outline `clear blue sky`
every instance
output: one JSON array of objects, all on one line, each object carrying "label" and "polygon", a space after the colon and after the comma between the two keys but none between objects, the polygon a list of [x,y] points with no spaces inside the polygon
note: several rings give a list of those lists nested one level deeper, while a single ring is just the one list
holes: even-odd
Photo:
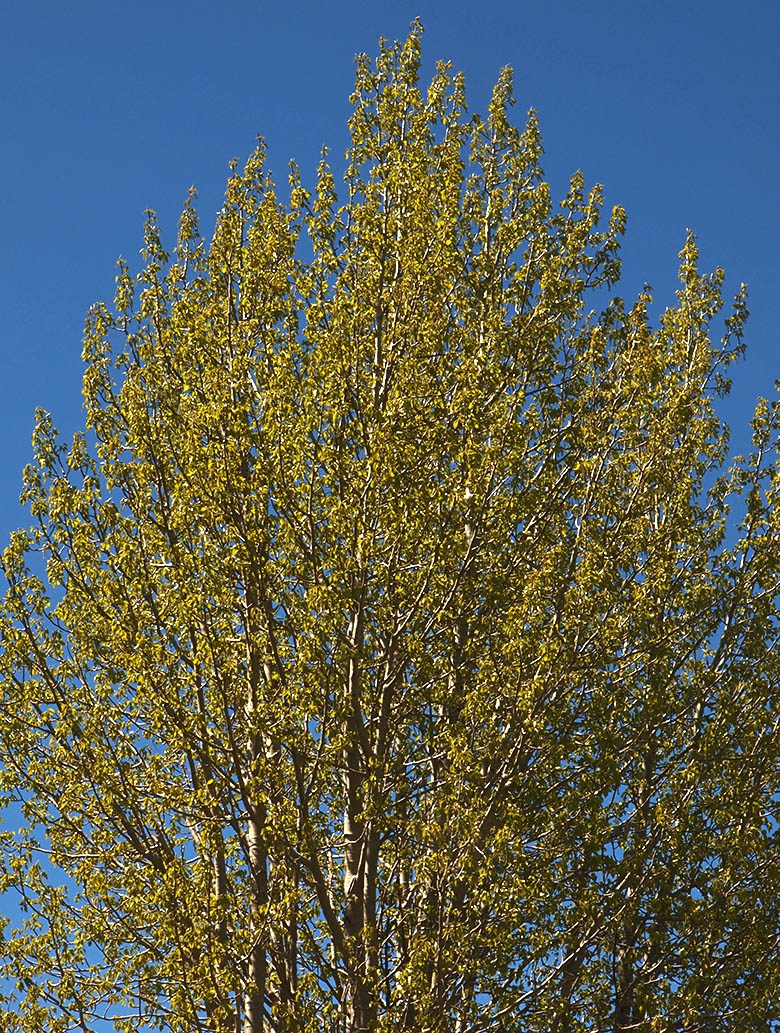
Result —
[{"label": "clear blue sky", "polygon": [[267,139],[272,166],[281,182],[291,155],[309,173],[325,143],[343,152],[355,53],[374,53],[379,35],[403,39],[414,15],[423,19],[426,73],[440,57],[466,73],[471,107],[483,110],[500,67],[509,63],[516,71],[517,120],[533,105],[540,113],[549,179],[560,194],[575,167],[605,185],[607,204],[624,204],[629,216],[622,294],[632,296],[645,280],[654,286],[659,307],[673,300],[677,253],[688,225],[699,234],[703,265],[725,267],[731,294],[742,279],[750,284],[749,358],[737,371],[727,414],[741,448],[755,395],[771,393],[780,374],[778,272],[780,233],[780,4],[775,0],[652,0],[606,0],[590,5],[581,0],[444,2],[425,0],[261,3],[249,0],[159,0],[3,3],[0,37],[0,215],[5,239],[0,254],[0,385],[0,540],[24,519],[16,502],[36,404],[49,409],[62,432],[70,435],[81,420],[81,329],[90,303],[113,295],[114,260],[122,253],[137,270],[143,210],[153,206],[172,235],[189,185],[198,187],[203,230],[208,234],[219,205],[229,158],[247,156],[258,132]]}]

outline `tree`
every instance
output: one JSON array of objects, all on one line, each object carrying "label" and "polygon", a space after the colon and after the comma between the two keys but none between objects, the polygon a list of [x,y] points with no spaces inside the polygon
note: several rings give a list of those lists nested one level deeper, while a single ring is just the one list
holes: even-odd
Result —
[{"label": "tree", "polygon": [[510,124],[511,72],[502,72],[485,119],[467,116],[462,79],[441,63],[426,94],[419,89],[420,27],[402,44],[381,43],[377,62],[359,57],[342,200],[325,157],[310,194],[291,167],[289,203],[280,201],[259,145],[241,172],[234,163],[210,248],[200,239],[192,197],[185,206],[172,261],[150,212],[138,279],[120,261],[115,305],[92,308],[84,335],[86,431],[61,444],[48,414],[39,411],[23,493],[34,527],[15,533],[3,557],[1,783],[16,826],[2,833],[2,891],[23,913],[4,941],[5,1030],[336,1031],[509,1031],[778,1029],[778,631],[777,404],[760,400],[753,423],[754,454],[729,465],[727,430],[715,411],[742,343],[746,292],[738,294],[721,343],[711,340],[724,274],[700,275],[693,235],[682,248],[678,300],[651,326],[649,289],[628,307],[614,293],[625,214],[617,207],[603,229],[601,188],[586,193],[579,172],[557,207],[540,170],[541,140],[533,112],[522,132]]}]

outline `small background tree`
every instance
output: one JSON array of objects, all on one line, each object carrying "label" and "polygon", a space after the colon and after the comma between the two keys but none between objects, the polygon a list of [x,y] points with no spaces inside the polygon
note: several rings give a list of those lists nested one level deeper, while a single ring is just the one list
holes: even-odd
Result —
[{"label": "small background tree", "polygon": [[777,407],[760,401],[754,421],[754,454],[724,473],[728,436],[713,407],[743,339],[744,291],[716,344],[709,330],[721,306],[722,272],[701,276],[692,235],[681,252],[678,301],[651,327],[647,290],[629,307],[613,294],[625,214],[617,208],[602,229],[600,187],[586,193],[579,172],[557,206],[540,171],[541,141],[533,113],[522,132],[510,123],[511,73],[502,73],[485,120],[466,115],[463,80],[441,64],[426,94],[419,87],[420,28],[402,44],[381,44],[376,64],[359,59],[342,200],[324,158],[311,195],[291,168],[289,203],[280,202],[259,145],[241,173],[233,166],[213,241],[205,247],[189,200],[171,261],[150,212],[140,276],[120,263],[114,306],[93,308],[84,334],[86,432],[61,444],[48,414],[39,412],[24,494],[35,524],[15,534],[3,557],[1,772],[4,799],[21,807],[19,828],[2,833],[2,892],[17,895],[24,921],[4,935],[5,1030],[340,1031],[760,1030],[778,1025],[777,683]]}]

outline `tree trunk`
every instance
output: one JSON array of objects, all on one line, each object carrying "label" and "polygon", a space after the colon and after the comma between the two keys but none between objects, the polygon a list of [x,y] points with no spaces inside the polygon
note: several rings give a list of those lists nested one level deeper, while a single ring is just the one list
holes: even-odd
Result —
[{"label": "tree trunk", "polygon": [[365,818],[366,757],[368,750],[361,706],[361,680],[360,655],[363,639],[363,605],[361,599],[350,623],[349,634],[350,655],[347,670],[347,743],[344,756],[344,786],[345,800],[343,826],[344,830],[344,931],[348,954],[347,963],[349,974],[347,988],[347,1033],[371,1033],[376,1027],[377,1006],[376,995],[377,962],[376,911],[376,869],[378,857],[378,839]]},{"label": "tree trunk", "polygon": [[262,831],[265,816],[256,809],[249,818],[247,837],[252,887],[254,899],[250,921],[251,934],[253,938],[247,965],[247,977],[244,1001],[244,1016],[243,1033],[264,1033],[264,1008],[267,973],[266,953],[261,928],[261,909],[267,901],[268,892],[267,879],[267,860]]}]

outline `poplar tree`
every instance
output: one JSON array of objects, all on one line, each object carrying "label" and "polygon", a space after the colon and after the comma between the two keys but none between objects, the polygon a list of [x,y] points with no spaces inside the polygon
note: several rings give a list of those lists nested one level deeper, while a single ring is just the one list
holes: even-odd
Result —
[{"label": "poplar tree", "polygon": [[778,403],[758,401],[751,456],[732,459],[717,405],[743,344],[744,288],[720,331],[723,273],[701,274],[692,234],[681,251],[677,300],[652,324],[649,288],[628,305],[617,294],[623,210],[602,216],[602,191],[575,174],[564,200],[554,202],[540,166],[543,145],[533,112],[522,129],[511,123],[512,74],[502,71],[485,118],[467,114],[463,78],[441,63],[426,91],[420,87],[420,25],[401,44],[382,41],[376,61],[359,56],[343,184],[323,157],[310,191],[293,165],[282,200],[258,146],[242,170],[234,162],[211,244],[201,238],[191,197],[171,256],[149,212],[140,274],[120,262],[115,301],[90,310],[84,338],[85,430],[63,443],[48,413],[38,411],[23,493],[33,527],[14,533],[1,561],[7,585],[0,613],[0,789],[9,812],[0,843],[2,1029],[8,1033],[136,1031],[223,1033],[435,1033],[780,1029],[778,861]]}]

